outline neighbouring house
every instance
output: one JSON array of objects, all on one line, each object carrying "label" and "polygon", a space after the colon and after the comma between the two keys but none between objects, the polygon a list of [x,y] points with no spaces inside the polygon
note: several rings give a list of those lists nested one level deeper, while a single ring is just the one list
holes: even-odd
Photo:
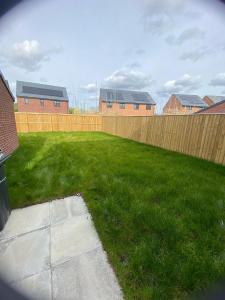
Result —
[{"label": "neighbouring house", "polygon": [[46,113],[58,113],[65,114],[69,113],[69,101],[66,89],[67,88],[63,87],[42,84],[29,82],[17,81],[16,92],[18,107],[18,112],[23,112]]},{"label": "neighbouring house", "polygon": [[225,114],[225,98],[224,96],[224,100],[223,100],[212,105],[206,108],[202,109],[197,112],[197,114]]},{"label": "neighbouring house", "polygon": [[225,96],[218,96],[206,95],[203,99],[204,102],[209,106],[210,106],[219,102],[220,102],[225,99]]},{"label": "neighbouring house", "polygon": [[163,110],[163,114],[191,114],[196,112],[199,110],[208,106],[201,98],[200,96],[196,95],[176,94],[172,94],[168,101],[164,107]]},{"label": "neighbouring house", "polygon": [[107,89],[100,89],[99,106],[99,112],[103,114],[117,115],[130,116],[147,116],[154,115],[156,111],[156,104],[148,92],[132,91],[127,90]]},{"label": "neighbouring house", "polygon": [[5,79],[3,75],[0,70],[0,230],[2,230],[8,218],[10,212],[9,207],[9,198],[7,188],[7,181],[4,170],[4,163],[10,156],[18,146],[18,140],[16,126],[14,111],[14,102],[15,100],[8,83]]}]

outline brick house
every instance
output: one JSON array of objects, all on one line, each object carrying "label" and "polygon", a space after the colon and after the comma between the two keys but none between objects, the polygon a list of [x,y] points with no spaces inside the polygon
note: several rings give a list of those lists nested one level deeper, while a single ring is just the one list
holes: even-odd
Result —
[{"label": "brick house", "polygon": [[124,90],[108,89],[100,89],[99,106],[99,112],[105,114],[119,115],[128,116],[145,116],[154,115],[156,110],[156,104],[152,98],[147,92],[133,91]]},{"label": "brick house", "polygon": [[54,86],[36,83],[17,81],[16,92],[18,107],[18,112],[25,112],[48,113],[56,113],[67,114],[69,110],[69,102],[67,92],[65,87]]},{"label": "brick house", "polygon": [[13,95],[11,91],[10,90],[8,83],[4,78],[4,77],[0,70],[0,152],[0,162],[4,157],[4,159],[11,155],[13,151],[17,148],[18,144],[18,139],[17,135],[15,119],[14,110],[14,102],[15,100]]},{"label": "brick house", "polygon": [[206,95],[203,99],[204,102],[209,106],[217,103],[220,102],[225,99],[225,96],[218,96]]},{"label": "brick house", "polygon": [[223,100],[212,105],[206,108],[202,109],[197,112],[197,114],[212,114],[210,113],[219,114],[225,114],[225,97],[224,95],[224,100]]},{"label": "brick house", "polygon": [[18,141],[14,111],[14,97],[10,90],[8,83],[4,78],[4,77],[0,70],[0,230],[2,230],[8,218],[10,213],[9,204],[9,199],[7,187],[7,179],[5,175],[4,168],[4,163],[18,146]]},{"label": "brick house", "polygon": [[163,114],[191,114],[196,112],[199,110],[208,106],[198,95],[175,94],[174,94],[173,93],[164,107],[163,110]]}]

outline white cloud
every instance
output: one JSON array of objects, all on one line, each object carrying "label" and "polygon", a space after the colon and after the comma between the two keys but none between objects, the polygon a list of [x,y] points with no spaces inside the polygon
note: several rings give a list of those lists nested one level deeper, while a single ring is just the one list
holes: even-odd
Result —
[{"label": "white cloud", "polygon": [[40,82],[47,83],[49,81],[44,77],[40,77]]},{"label": "white cloud", "polygon": [[43,48],[39,42],[40,41],[34,40],[26,40],[22,42],[15,43],[9,48],[4,51],[1,51],[1,57],[2,61],[6,63],[17,67],[25,70],[31,72],[38,70],[41,68],[42,64],[50,59],[50,55],[52,54],[61,52],[62,48],[60,47],[53,47],[45,49]]},{"label": "white cloud", "polygon": [[127,89],[140,90],[146,88],[148,88],[152,83],[151,77],[148,75],[142,72],[131,69],[126,68],[122,68],[122,69],[117,70],[114,72],[108,77],[104,79],[103,86],[106,87],[110,88]]},{"label": "white cloud", "polygon": [[212,53],[213,53],[213,50],[206,47],[202,47],[194,50],[184,52],[180,57],[181,60],[190,60],[194,62],[195,62]]},{"label": "white cloud", "polygon": [[86,91],[84,92],[92,93],[96,92],[97,88],[97,87],[96,83],[92,83],[88,84],[84,86],[81,87],[81,90]]},{"label": "white cloud", "polygon": [[176,80],[172,80],[168,81],[158,90],[158,94],[164,96],[174,93],[180,93],[191,92],[196,90],[200,88],[200,84],[199,80],[200,78],[199,76],[193,77],[188,74],[184,74],[182,77]]},{"label": "white cloud", "polygon": [[211,80],[209,84],[212,86],[225,86],[225,73],[220,73],[218,74]]},{"label": "white cloud", "polygon": [[132,69],[141,67],[141,64],[139,62],[135,61],[134,62],[127,64],[126,67]]},{"label": "white cloud", "polygon": [[158,35],[166,33],[170,31],[171,29],[176,27],[177,22],[177,18],[180,17],[184,18],[186,16],[189,20],[195,18],[199,14],[197,11],[193,13],[189,8],[190,6],[190,0],[145,0],[145,6],[144,10],[145,10],[143,17],[145,30]]},{"label": "white cloud", "polygon": [[197,27],[193,27],[185,30],[179,35],[177,37],[173,35],[170,35],[166,38],[166,42],[169,44],[174,45],[180,45],[189,40],[196,40],[203,39],[205,35],[205,32]]}]

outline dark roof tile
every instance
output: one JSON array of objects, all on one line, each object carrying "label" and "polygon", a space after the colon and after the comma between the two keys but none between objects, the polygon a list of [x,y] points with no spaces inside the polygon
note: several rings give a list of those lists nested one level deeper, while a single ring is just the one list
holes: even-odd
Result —
[{"label": "dark roof tile", "polygon": [[203,108],[208,106],[201,98],[200,96],[196,95],[180,94],[174,94],[171,96],[176,96],[176,98],[180,101],[183,106],[190,106],[201,107]]},{"label": "dark roof tile", "polygon": [[65,87],[63,87],[48,85],[36,83],[29,82],[17,81],[16,92],[16,96],[21,97],[29,97],[41,99],[58,100],[64,100],[68,101],[68,97],[67,92]]},{"label": "dark roof tile", "polygon": [[100,91],[100,99],[104,101],[114,102],[127,103],[146,104],[150,104],[154,105],[156,104],[148,92],[133,91],[116,89],[105,89],[101,88]]},{"label": "dark roof tile", "polygon": [[223,101],[221,100],[225,100],[225,96],[219,96],[207,95],[205,96],[209,98],[214,102],[212,103],[217,103]]}]

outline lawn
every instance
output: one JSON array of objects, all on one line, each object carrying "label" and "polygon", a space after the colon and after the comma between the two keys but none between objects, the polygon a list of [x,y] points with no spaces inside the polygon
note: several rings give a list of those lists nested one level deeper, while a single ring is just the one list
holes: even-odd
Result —
[{"label": "lawn", "polygon": [[11,200],[11,207],[16,208],[34,204],[78,193],[82,194],[93,217],[94,222],[123,290],[126,299],[185,299],[195,293],[203,290],[225,276],[225,213],[225,167],[198,159],[101,133],[77,133],[54,133],[20,134],[20,147],[7,163],[7,171]]}]

